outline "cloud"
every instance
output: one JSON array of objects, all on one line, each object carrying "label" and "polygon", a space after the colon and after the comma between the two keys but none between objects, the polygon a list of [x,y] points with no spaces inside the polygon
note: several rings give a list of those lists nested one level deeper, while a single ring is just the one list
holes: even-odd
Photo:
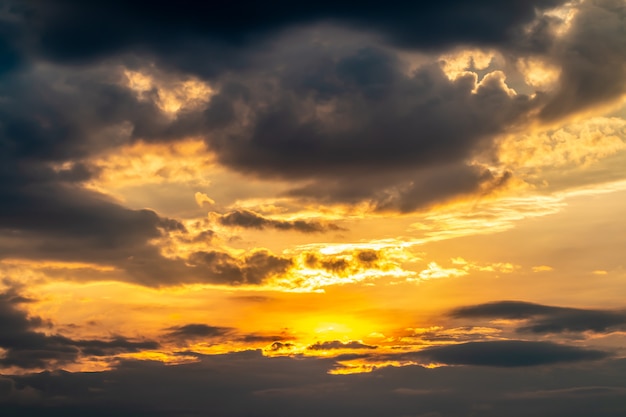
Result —
[{"label": "cloud", "polygon": [[451,312],[451,317],[468,319],[475,318],[502,319],[522,319],[527,320],[526,324],[518,327],[517,331],[521,333],[529,333],[544,334],[570,332],[580,332],[609,333],[626,329],[626,313],[622,311],[581,309],[549,306],[518,301],[500,301],[490,303],[458,308]]},{"label": "cloud", "polygon": [[[115,148],[137,142],[142,136],[163,132],[170,122],[155,103],[138,97],[122,83],[120,70],[115,64],[86,68],[64,68],[42,65],[17,73],[6,74],[0,81],[0,88],[9,98],[0,104],[0,189],[0,247],[2,258],[31,259],[89,263],[114,267],[116,272],[107,277],[149,286],[175,285],[191,282],[212,282],[229,283],[223,278],[188,266],[185,258],[166,258],[156,242],[174,235],[184,236],[188,232],[180,221],[160,215],[152,209],[131,209],[107,195],[87,187],[88,183],[100,175],[100,168],[92,159]],[[212,239],[211,231],[187,238],[206,242]],[[91,279],[89,274],[79,279]],[[247,275],[256,275],[251,270]]]},{"label": "cloud", "polygon": [[170,327],[165,330],[168,330],[167,336],[183,340],[206,339],[224,336],[232,332],[233,329],[224,327],[211,326],[204,324],[186,324],[188,325]]},{"label": "cloud", "polygon": [[87,339],[73,339],[57,334],[48,334],[37,330],[49,324],[39,317],[28,317],[26,313],[19,308],[20,304],[28,301],[19,295],[16,289],[11,288],[0,294],[0,324],[3,330],[0,336],[0,347],[5,351],[0,360],[0,367],[17,367],[26,369],[56,367],[76,362],[82,358],[93,356],[98,357],[114,356],[118,354],[154,349],[160,347],[157,342],[148,340],[134,341],[121,336],[115,336],[110,340]]},{"label": "cloud", "polygon": [[[622,375],[626,365],[623,359],[596,363],[591,367],[544,367],[541,372],[528,372],[522,369],[464,366],[429,368],[414,366],[382,368],[367,374],[347,375],[328,375],[327,370],[334,363],[333,359],[277,357],[263,357],[258,350],[221,355],[199,356],[197,362],[178,365],[165,365],[160,362],[123,360],[116,369],[103,372],[50,372],[2,377],[10,382],[0,389],[12,393],[13,397],[1,397],[3,414],[12,417],[22,415],[64,416],[77,417],[86,413],[100,417],[157,415],[164,417],[225,414],[236,417],[258,414],[259,410],[277,417],[299,415],[305,417],[359,415],[364,417],[418,415],[462,415],[480,406],[480,415],[485,417],[543,415],[554,417],[616,417],[625,411]],[[35,394],[17,401],[17,391],[27,389]],[[430,393],[418,397],[398,393]],[[550,398],[538,393],[552,391]]]},{"label": "cloud", "polygon": [[211,282],[220,282],[234,285],[249,284],[260,284],[270,277],[282,275],[289,270],[293,263],[291,259],[286,257],[276,256],[264,250],[256,250],[245,256],[240,258],[234,257],[228,253],[216,251],[202,251],[194,252],[189,258],[192,267],[196,268],[198,275],[206,274]]},{"label": "cloud", "polygon": [[[380,46],[350,45],[343,47],[322,46],[305,37],[302,56],[284,56],[293,53],[286,47],[258,63],[257,71],[264,76],[279,62],[285,62],[269,83],[260,83],[254,72],[231,77],[214,99],[234,110],[217,126],[207,125],[213,131],[206,143],[217,152],[219,162],[240,171],[262,177],[304,182],[287,192],[288,196],[327,203],[369,203],[375,209],[409,212],[460,196],[488,194],[506,185],[511,173],[493,171],[480,165],[468,165],[467,160],[477,148],[488,145],[489,140],[525,118],[527,113],[539,105],[539,101],[522,94],[512,94],[500,72],[493,72],[478,82],[474,75],[468,74],[451,81],[437,63],[424,64],[408,75],[398,54]],[[209,117],[214,110],[209,103],[205,117]],[[311,69],[305,72],[305,62]]]},{"label": "cloud", "polygon": [[307,349],[312,350],[325,350],[348,349],[376,349],[378,346],[367,345],[357,341],[342,342],[338,340],[329,341],[317,342],[307,347]]},{"label": "cloud", "polygon": [[[617,99],[624,91],[622,74],[623,8],[611,0],[596,0],[568,6],[576,15],[566,33],[556,33],[557,19],[543,13],[565,3],[557,0],[516,1],[505,5],[486,0],[469,6],[457,0],[427,5],[358,5],[352,2],[324,2],[301,9],[274,2],[261,8],[223,5],[218,10],[190,2],[174,11],[162,3],[96,1],[83,4],[29,0],[22,6],[17,2],[3,12],[3,43],[0,49],[6,56],[6,69],[0,73],[0,157],[0,249],[5,257],[82,262],[109,265],[122,272],[115,278],[155,287],[184,283],[257,284],[289,270],[291,259],[267,253],[236,257],[213,245],[190,256],[167,257],[155,241],[171,233],[183,233],[183,224],[149,209],[137,210],[86,187],[109,167],[102,156],[141,143],[166,145],[200,137],[219,164],[248,176],[286,183],[281,195],[296,203],[358,205],[380,212],[415,212],[460,199],[489,196],[511,187],[517,172],[500,166],[494,155],[495,139],[536,125],[536,117],[550,124]],[[336,225],[308,220],[278,220],[241,210],[222,215],[224,225],[315,233],[335,230]],[[513,62],[533,58],[561,71],[557,90],[542,92],[518,87]],[[460,47],[472,46],[484,55],[508,57],[502,65],[470,60],[451,78],[440,61]],[[340,259],[323,266],[339,274],[349,270]],[[175,111],[164,104],[173,93]],[[138,85],[144,75],[149,78],[145,88]],[[198,239],[210,240],[209,232]],[[596,23],[606,17],[607,25]]]},{"label": "cloud", "polygon": [[[115,65],[84,69],[74,79],[63,77],[61,68],[39,74],[36,70],[11,80],[24,103],[11,103],[6,124],[11,131],[30,138],[14,142],[30,152],[44,152],[51,144],[44,137],[58,135],[57,149],[48,149],[45,158],[60,162],[87,157],[109,147],[132,143],[140,139],[151,141],[175,141],[202,135],[221,163],[233,169],[263,177],[305,181],[305,185],[292,187],[289,196],[330,202],[370,202],[375,209],[409,212],[455,196],[489,192],[505,185],[510,174],[497,172],[481,166],[468,166],[465,161],[479,144],[513,124],[536,106],[526,95],[511,96],[501,73],[493,72],[478,83],[472,75],[450,80],[435,61],[408,75],[397,52],[379,42],[372,44],[369,39],[351,40],[349,35],[337,37],[331,34],[332,43],[320,43],[313,30],[297,35],[303,38],[296,53],[292,41],[281,38],[263,54],[249,53],[250,66],[247,70],[215,75],[215,94],[206,106],[183,110],[173,119],[165,117],[157,99],[143,99],[121,81],[127,77]],[[34,14],[40,8],[42,22],[64,16],[65,8],[34,2]],[[90,14],[96,10],[106,15],[109,6],[73,7],[72,14],[102,17]],[[49,92],[48,103],[35,101],[33,87],[25,85],[29,77],[38,81],[37,90]],[[318,230],[314,223],[275,223],[292,230]],[[52,120],[43,130],[41,119],[26,113],[27,106],[36,109]],[[170,68],[168,76],[183,76],[190,68]],[[69,87],[62,91],[52,88],[59,78]],[[144,57],[136,65],[149,67],[150,58]],[[55,37],[50,33],[45,39],[49,43]],[[69,31],[72,20],[62,26]],[[126,6],[126,17],[134,7]],[[444,11],[426,8],[436,14]],[[276,73],[277,63],[284,69]],[[131,42],[126,47],[140,47]],[[66,153],[57,157],[53,151]],[[29,146],[39,142],[46,146]]]},{"label": "cloud", "polygon": [[275,341],[267,348],[266,349],[267,351],[274,352],[289,351],[295,347],[295,345],[291,343],[287,342],[283,343],[284,342]]},{"label": "cloud", "polygon": [[[210,74],[227,66],[235,67],[246,62],[237,52],[291,27],[323,21],[337,22],[341,24],[375,31],[392,42],[401,46],[427,49],[440,48],[459,42],[481,45],[501,45],[511,41],[536,17],[537,12],[561,5],[564,1],[550,0],[516,1],[506,6],[489,0],[475,2],[470,8],[460,0],[450,0],[442,3],[412,4],[397,2],[390,4],[363,4],[352,0],[324,1],[302,7],[295,7],[286,1],[274,1],[262,7],[251,1],[242,2],[236,6],[223,4],[216,8],[202,3],[185,1],[178,10],[172,10],[166,2],[128,1],[97,1],[81,4],[65,1],[51,3],[40,0],[29,0],[26,7],[16,9],[36,48],[35,52],[49,59],[65,62],[82,62],[139,49],[162,58],[166,57],[177,65],[195,69]],[[216,63],[199,53],[208,51],[221,52],[223,59]],[[114,31],[109,24],[113,19],[118,23]],[[176,48],[181,43],[187,47]]]},{"label": "cloud", "polygon": [[[373,210],[410,212],[462,197],[487,195],[506,187],[514,173],[470,162],[474,155],[492,148],[494,137],[526,124],[539,111],[550,121],[623,95],[622,61],[623,31],[621,8],[613,1],[584,1],[563,40],[546,28],[547,46],[523,49],[519,45],[537,40],[528,25],[547,21],[542,12],[565,3],[557,0],[516,1],[505,6],[487,0],[468,6],[457,0],[427,5],[358,5],[353,2],[324,2],[305,8],[294,8],[277,1],[263,7],[221,6],[218,11],[190,2],[174,12],[163,3],[127,2],[50,2],[29,0],[24,7],[11,8],[6,51],[12,63],[11,51],[21,46],[29,64],[23,72],[7,71],[1,79],[4,101],[0,106],[2,166],[0,197],[8,201],[0,215],[9,221],[0,227],[32,231],[39,239],[73,231],[84,247],[120,248],[110,262],[144,251],[148,263],[159,256],[145,244],[158,233],[146,211],[124,209],[101,195],[84,190],[84,182],[98,174],[91,158],[105,151],[139,141],[170,142],[201,135],[222,164],[249,175],[294,182],[287,196],[324,203],[368,203]],[[434,52],[470,44],[518,54],[554,54],[551,64],[562,69],[559,91],[551,95],[515,93],[506,83],[505,73],[486,67],[483,77],[467,72],[451,80],[442,69]],[[154,67],[152,77],[182,79],[196,72],[200,84],[211,83],[210,98],[178,110],[175,117],[165,117],[159,91],[143,91],[141,97],[127,85],[127,76]],[[324,231],[323,225],[310,221],[280,221],[236,211],[225,216],[225,223],[306,232]],[[409,72],[398,47],[425,50],[423,62]],[[587,65],[610,57],[611,65]],[[75,241],[68,253],[81,254]],[[315,26],[316,22],[332,22],[334,26]],[[113,32],[109,24],[112,18],[118,22]],[[134,238],[134,245],[121,246]],[[53,230],[63,223],[65,230]]]},{"label": "cloud", "polygon": [[[176,269],[175,265],[163,258],[150,241],[173,231],[184,232],[184,226],[176,220],[158,215],[154,210],[139,210],[126,208],[106,195],[85,188],[84,183],[97,175],[97,170],[86,160],[90,155],[129,141],[131,135],[126,125],[131,118],[135,127],[141,129],[139,119],[149,125],[158,124],[159,112],[153,105],[137,101],[128,91],[117,84],[114,71],[100,68],[70,72],[45,67],[5,76],[0,83],[8,99],[0,104],[0,163],[3,168],[0,172],[0,246],[4,257],[98,263],[117,267],[131,275],[125,279],[157,285],[163,279],[156,271]],[[137,264],[157,266],[154,271],[139,271]]]},{"label": "cloud", "polygon": [[257,213],[247,210],[236,210],[221,215],[217,214],[219,223],[225,226],[237,227],[255,229],[259,229],[272,228],[278,230],[283,230],[287,231],[291,230],[303,233],[321,233],[331,231],[339,231],[344,229],[332,223],[325,223],[317,221],[301,220],[283,220],[269,219],[262,216]]},{"label": "cloud", "polygon": [[511,341],[471,342],[446,346],[428,348],[415,354],[419,358],[450,365],[469,365],[507,367],[520,367],[584,361],[604,359],[610,355],[606,352],[546,342]]},{"label": "cloud", "polygon": [[[570,30],[562,41],[557,44],[552,52],[555,60],[562,69],[559,79],[559,86],[541,112],[540,117],[545,120],[554,120],[569,114],[585,111],[599,105],[613,105],[626,94],[626,77],[624,69],[626,62],[623,52],[626,47],[626,15],[623,2],[619,0],[591,0],[582,2],[577,6],[578,12],[574,18]],[[596,65],[600,61],[604,65]]]},{"label": "cloud", "polygon": [[214,344],[236,342],[244,344],[248,348],[254,345],[272,343],[268,349],[271,351],[277,351],[284,348],[288,348],[294,346],[290,343],[282,343],[286,338],[285,334],[244,333],[238,332],[236,328],[214,326],[198,323],[192,323],[183,325],[170,327],[166,328],[165,338],[187,343],[194,342],[209,341]]},{"label": "cloud", "polygon": [[213,200],[205,194],[200,192],[196,192],[194,196],[195,200],[199,207],[203,207],[204,204],[212,205],[216,202]]},{"label": "cloud", "polygon": [[584,387],[578,387],[567,389],[545,390],[537,391],[521,392],[514,395],[517,398],[527,398],[531,399],[540,398],[554,399],[557,398],[580,398],[581,396],[585,397],[598,397],[611,396],[615,395],[620,396],[626,394],[626,388],[621,387],[601,386],[588,386]]},{"label": "cloud", "polygon": [[549,314],[559,310],[558,307],[547,306],[543,305],[519,301],[500,301],[472,306],[460,307],[455,309],[451,312],[451,316],[458,318],[474,318],[478,317],[495,318],[520,319],[528,318],[536,315]]}]

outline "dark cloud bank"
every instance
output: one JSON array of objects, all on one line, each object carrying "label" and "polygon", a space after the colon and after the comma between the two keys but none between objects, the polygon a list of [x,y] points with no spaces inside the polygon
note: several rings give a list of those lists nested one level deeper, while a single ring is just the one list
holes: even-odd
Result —
[{"label": "dark cloud bank", "polygon": [[[180,365],[168,365],[151,361],[117,360],[115,369],[103,372],[66,372],[62,371],[0,376],[0,405],[4,415],[78,416],[86,414],[100,416],[201,416],[205,415],[244,416],[336,415],[393,416],[416,415],[460,416],[477,409],[483,416],[589,416],[620,416],[625,410],[626,387],[623,378],[626,365],[623,359],[613,359],[610,352],[546,342],[508,341],[473,342],[432,347],[417,352],[377,353],[376,346],[335,340],[319,342],[310,346],[310,350],[356,349],[361,353],[325,358],[309,358],[301,356],[264,357],[259,350],[209,356],[181,350],[181,355],[198,357],[196,362]],[[57,334],[50,335],[38,330],[48,324],[40,318],[27,316],[19,306],[31,302],[14,288],[0,294],[0,323],[3,329],[0,346],[4,351],[0,365],[18,367],[25,370],[50,366],[58,367],[89,357],[111,358],[118,354],[159,348],[158,342],[134,341],[119,336],[106,340],[76,340]],[[226,338],[248,342],[273,342],[272,350],[277,351],[294,345],[282,341],[286,335],[239,334],[235,329],[193,323],[164,329],[166,338],[183,342]],[[415,366],[381,368],[368,374],[330,375],[328,371],[346,366],[337,361],[359,359],[373,364],[388,361],[409,361],[426,364],[465,365],[431,369]]]},{"label": "dark cloud bank", "polygon": [[[457,196],[488,193],[505,185],[512,174],[466,164],[475,153],[490,153],[495,135],[520,129],[535,119],[549,124],[614,101],[626,92],[626,13],[622,0],[583,1],[567,35],[556,37],[557,19],[540,13],[564,1],[475,1],[445,0],[431,3],[322,1],[299,7],[290,2],[183,2],[28,0],[3,2],[0,15],[0,256],[90,262],[115,266],[126,273],[121,279],[154,286],[187,282],[258,283],[289,268],[291,260],[260,251],[238,258],[211,248],[180,260],[165,259],[149,241],[173,233],[185,233],[182,224],[150,210],[133,210],[83,186],[99,174],[89,158],[138,140],[169,142],[193,135],[202,136],[224,165],[252,176],[300,181],[288,195],[323,203],[370,203],[374,210],[412,212]],[[547,342],[507,341],[465,343],[394,355],[388,359],[429,361],[461,366],[427,369],[417,366],[381,369],[369,374],[338,376],[325,373],[336,365],[333,359],[266,358],[254,351],[199,358],[198,363],[176,366],[125,360],[115,370],[99,373],[52,372],[0,377],[2,416],[329,416],[405,416],[616,417],[626,415],[625,362],[602,351]],[[73,362],[84,356],[108,356],[158,347],[157,342],[122,338],[77,340],[43,331],[47,323],[20,310],[19,305],[30,301],[9,290],[0,296],[0,365],[30,369]],[[496,73],[478,83],[471,75],[450,80],[432,58],[409,73],[398,51],[419,51],[429,56],[459,47],[489,47],[508,58],[542,57],[562,70],[554,91],[510,95]],[[607,333],[624,328],[624,313],[505,302],[456,310],[460,319],[520,318],[526,321],[517,330],[524,335],[586,332]],[[174,119],[167,119],[153,101],[140,99],[126,87],[119,66],[148,71],[153,63],[163,77],[201,77],[219,91],[203,109],[183,108]],[[166,330],[170,337],[182,340],[223,336],[229,329],[192,324]],[[316,225],[253,218],[261,227],[314,232]],[[333,340],[319,346],[342,348]]]},{"label": "dark cloud bank", "polygon": [[[185,2],[174,7],[165,2],[67,1],[7,1],[0,12],[0,242],[0,256],[92,262],[116,266],[125,273],[121,278],[146,285],[170,285],[183,282],[258,283],[267,275],[248,272],[246,260],[230,260],[228,254],[210,251],[189,260],[164,259],[150,240],[184,227],[174,219],[166,219],[151,210],[131,210],[96,192],[85,189],[84,182],[99,175],[89,158],[139,140],[168,142],[191,136],[202,136],[223,165],[255,177],[299,180],[287,195],[317,203],[369,203],[373,210],[411,212],[463,195],[484,195],[506,186],[513,174],[466,163],[476,153],[489,153],[496,135],[522,128],[535,119],[554,122],[598,105],[612,102],[626,92],[624,6],[619,0],[595,0],[582,3],[568,33],[556,36],[557,18],[541,14],[565,3],[557,0],[464,2],[452,0],[431,3],[321,2],[299,7],[284,2],[219,4]],[[449,80],[434,57],[439,53],[466,46],[489,47],[505,56],[511,69],[516,58],[540,57],[563,69],[555,91],[511,95],[496,72],[478,82],[471,75]],[[121,67],[152,72],[155,77],[201,77],[218,91],[203,109],[183,107],[175,118],[166,118],[153,100],[143,100],[125,86]],[[334,225],[299,221],[275,221],[245,212],[233,212],[222,217],[223,224],[311,233],[334,230]],[[412,72],[400,57],[400,51],[419,51],[428,58]],[[274,259],[260,261],[251,255],[264,268]]]},{"label": "dark cloud bank", "polygon": [[526,417],[530,415],[541,417],[589,416],[616,417],[625,412],[624,360],[612,361],[592,366],[546,368],[538,372],[520,371],[509,368],[450,367],[431,369],[414,366],[381,369],[368,374],[348,375],[330,375],[325,372],[332,364],[332,360],[320,359],[265,358],[257,350],[216,356],[199,356],[199,362],[176,366],[168,366],[154,362],[123,361],[116,370],[102,373],[79,373],[51,372],[22,376],[3,377],[0,381],[0,395],[4,415],[78,416],[86,414],[98,416],[198,416],[211,415],[234,416],[317,416],[321,415],[338,416],[350,415],[375,416],[464,416],[468,415]]}]

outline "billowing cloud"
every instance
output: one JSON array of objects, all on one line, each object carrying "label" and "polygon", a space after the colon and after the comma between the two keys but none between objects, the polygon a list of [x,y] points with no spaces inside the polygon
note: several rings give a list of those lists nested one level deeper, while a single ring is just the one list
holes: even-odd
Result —
[{"label": "billowing cloud", "polygon": [[[465,162],[477,148],[488,145],[489,139],[521,121],[539,102],[525,95],[512,93],[505,83],[503,72],[493,72],[479,82],[471,73],[451,81],[437,64],[423,65],[410,74],[405,73],[404,64],[396,54],[381,47],[358,45],[342,50],[322,47],[309,40],[306,55],[292,58],[270,82],[262,84],[250,75],[228,81],[207,108],[206,118],[226,106],[230,116],[208,126],[213,131],[207,141],[222,163],[241,171],[269,178],[298,179],[306,183],[287,192],[289,196],[320,201],[349,203],[368,202],[376,209],[409,212],[460,195],[488,193],[505,185],[511,174],[495,172],[479,165],[469,165]],[[284,59],[279,53],[267,62],[261,62],[259,67],[272,66]],[[311,71],[302,71],[303,62],[310,62]]]},{"label": "billowing cloud", "polygon": [[[473,160],[476,153],[490,153],[497,135],[514,133],[531,123],[538,111],[546,119],[555,120],[617,98],[623,93],[621,50],[623,42],[622,8],[614,1],[601,0],[568,6],[577,12],[565,35],[557,35],[544,11],[563,4],[559,1],[516,2],[505,7],[489,1],[458,9],[459,2],[425,6],[352,6],[352,2],[320,4],[304,9],[283,8],[278,3],[256,12],[269,16],[262,22],[245,18],[241,8],[220,7],[220,13],[203,13],[205,6],[191,5],[165,14],[161,5],[144,8],[144,2],[98,2],[87,5],[33,0],[5,12],[7,65],[23,58],[23,71],[5,71],[0,81],[4,99],[0,105],[1,136],[0,211],[1,246],[6,256],[108,263],[126,271],[134,282],[156,285],[168,282],[203,280],[187,272],[183,261],[165,260],[150,241],[162,235],[161,229],[182,227],[151,210],[130,209],[100,193],[86,190],[85,184],[97,176],[102,167],[93,161],[105,151],[139,142],[175,142],[201,136],[221,164],[247,175],[293,182],[284,196],[318,203],[367,204],[371,210],[411,212],[459,198],[488,195],[506,188],[516,173]],[[451,79],[441,66],[439,53],[448,52],[458,43],[504,51],[509,48],[514,57],[535,54],[561,70],[558,90],[536,94],[511,88],[506,65],[496,69],[489,63],[471,64]],[[224,224],[312,232],[335,228],[311,221],[271,219],[239,210],[222,216]],[[165,109],[166,87],[181,84],[187,95],[176,96],[176,112]],[[421,49],[424,54],[410,58],[397,46]],[[111,16],[124,16],[112,32],[107,24]],[[610,54],[612,65],[590,66],[589,62],[605,62]],[[138,93],[143,74],[151,81]],[[15,49],[21,49],[24,56],[10,58]],[[228,27],[219,23],[232,14]],[[145,265],[156,265],[151,271],[141,272]],[[597,24],[599,15],[611,24]],[[266,46],[257,49],[255,39]],[[289,30],[293,37],[280,36]]]},{"label": "billowing cloud", "polygon": [[626,15],[623,2],[619,0],[591,0],[579,2],[577,13],[571,24],[571,29],[562,41],[557,44],[552,52],[554,58],[562,69],[559,80],[559,86],[540,113],[543,120],[553,120],[577,112],[589,110],[595,106],[613,105],[626,94],[626,77],[625,73],[626,59],[623,52],[626,48]]}]

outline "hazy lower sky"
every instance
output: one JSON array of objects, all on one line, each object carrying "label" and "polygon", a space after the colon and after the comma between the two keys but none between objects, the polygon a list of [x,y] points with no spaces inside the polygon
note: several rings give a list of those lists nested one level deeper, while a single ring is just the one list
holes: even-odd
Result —
[{"label": "hazy lower sky", "polygon": [[2,416],[327,417],[620,417],[626,415],[626,4],[623,0],[440,0],[435,2],[261,1],[9,0],[0,2],[0,406]]}]

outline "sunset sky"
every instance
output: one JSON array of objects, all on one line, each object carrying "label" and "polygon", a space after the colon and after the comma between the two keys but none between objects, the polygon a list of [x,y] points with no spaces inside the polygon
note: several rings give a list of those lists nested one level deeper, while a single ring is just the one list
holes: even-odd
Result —
[{"label": "sunset sky", "polygon": [[0,0],[0,416],[53,417],[294,417],[623,417],[626,413],[626,2],[622,0],[445,0],[422,2],[323,0],[305,3],[281,1]]}]

